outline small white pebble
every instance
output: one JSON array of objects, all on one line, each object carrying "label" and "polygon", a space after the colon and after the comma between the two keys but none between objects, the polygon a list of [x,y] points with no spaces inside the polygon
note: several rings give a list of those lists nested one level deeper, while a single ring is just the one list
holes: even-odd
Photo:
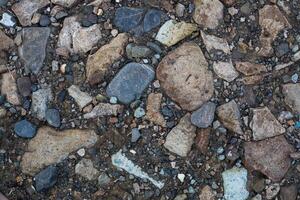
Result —
[{"label": "small white pebble", "polygon": [[118,35],[118,30],[117,29],[113,29],[111,32],[111,34],[114,38],[115,37]]},{"label": "small white pebble", "polygon": [[178,174],[177,176],[179,180],[183,183],[185,178],[185,175],[183,174]]},{"label": "small white pebble", "polygon": [[82,148],[78,150],[77,153],[79,156],[83,157],[85,154],[85,150],[86,149]]}]

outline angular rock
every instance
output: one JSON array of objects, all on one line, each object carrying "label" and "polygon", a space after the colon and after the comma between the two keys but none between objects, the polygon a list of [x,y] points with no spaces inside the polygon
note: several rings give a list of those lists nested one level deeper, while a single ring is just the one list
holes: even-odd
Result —
[{"label": "angular rock", "polygon": [[178,22],[174,20],[170,20],[166,22],[161,27],[158,32],[155,39],[161,43],[169,47],[174,45],[180,41],[187,37],[197,30],[197,26],[196,25],[191,23],[187,23],[183,21],[182,22]]},{"label": "angular rock", "polygon": [[2,75],[2,79],[1,92],[2,95],[5,95],[8,102],[14,105],[20,105],[21,103],[21,101],[18,92],[15,77],[16,74],[14,70],[13,72],[8,72]]},{"label": "angular rock", "polygon": [[117,9],[115,13],[114,23],[119,30],[123,32],[128,32],[133,29],[137,27],[140,23],[141,24],[144,17],[145,11],[145,9],[135,8],[125,7],[121,7]]},{"label": "angular rock", "polygon": [[81,110],[90,103],[91,103],[93,99],[88,93],[84,92],[82,92],[78,86],[73,85],[69,87],[68,90],[69,95],[73,98],[78,105],[80,109]]},{"label": "angular rock", "polygon": [[23,156],[21,163],[22,172],[28,174],[32,175],[34,174],[46,166],[60,162],[68,156],[72,152],[78,149],[83,148],[88,148],[94,145],[97,141],[98,137],[94,131],[90,130],[81,130],[73,129],[62,131],[57,131],[51,128],[47,127],[43,127],[38,130],[37,135],[33,139],[29,141],[28,145],[27,150]]},{"label": "angular rock", "polygon": [[147,102],[147,112],[146,117],[147,119],[155,124],[159,125],[163,127],[167,126],[166,125],[166,122],[163,116],[160,112],[161,103],[162,99],[162,94],[160,93],[152,93],[148,95]]},{"label": "angular rock", "polygon": [[166,140],[164,144],[164,147],[170,151],[180,156],[185,157],[188,155],[194,142],[194,138],[196,137],[195,131],[196,133],[196,127],[191,124],[190,119],[190,114],[186,114],[180,121],[177,126],[174,127],[168,134],[166,138]]},{"label": "angular rock", "polygon": [[280,190],[280,185],[278,183],[274,183],[274,184],[269,185],[266,190],[266,199],[269,200],[274,199],[276,197]]},{"label": "angular rock", "polygon": [[31,92],[31,82],[29,77],[21,77],[17,79],[17,87],[20,94],[24,97],[30,96]]},{"label": "angular rock", "polygon": [[49,125],[57,128],[60,127],[61,123],[61,120],[59,111],[56,109],[48,109],[46,112],[46,117],[45,115],[46,120]]},{"label": "angular rock", "polygon": [[48,105],[52,100],[53,98],[51,88],[48,88],[44,89],[40,89],[35,92],[32,93],[32,101],[31,110],[32,114],[40,120],[44,120],[45,118]]},{"label": "angular rock", "polygon": [[195,143],[197,147],[200,151],[202,154],[206,154],[208,150],[209,145],[209,141],[211,132],[211,128],[207,128],[205,129],[198,129],[197,131],[197,135],[195,139]]},{"label": "angular rock", "polygon": [[215,200],[216,197],[215,196],[213,192],[213,191],[210,186],[206,185],[201,191],[200,196],[199,194],[199,199],[202,200]]},{"label": "angular rock", "polygon": [[14,41],[9,37],[2,31],[0,29],[0,51],[7,51],[13,47],[14,47]]},{"label": "angular rock", "polygon": [[[78,0],[51,0],[52,3],[63,6],[64,7],[68,7],[68,8],[73,6],[77,1],[78,3]],[[81,1],[83,0],[79,0]]]},{"label": "angular rock", "polygon": [[14,131],[19,137],[26,138],[33,138],[36,134],[37,128],[36,126],[25,119],[26,120],[17,121],[19,122],[15,123],[14,127]]},{"label": "angular rock", "polygon": [[205,34],[202,30],[201,33],[202,39],[205,45],[208,52],[209,52],[213,50],[220,50],[227,54],[230,54],[231,51],[227,41],[225,40],[227,39],[220,38],[213,35],[211,35]]},{"label": "angular rock", "polygon": [[276,182],[280,181],[284,176],[288,170],[291,164],[291,160],[289,156],[294,150],[292,145],[287,142],[284,136],[278,136],[272,138],[256,142],[246,142],[244,146],[244,157],[245,155],[244,162],[245,166],[249,169],[259,171],[267,176],[267,177]]},{"label": "angular rock", "polygon": [[158,67],[156,71],[157,78],[160,82],[162,87],[170,98],[179,104],[184,110],[192,111],[198,108],[205,102],[209,100],[213,96],[214,90],[212,73],[208,69],[208,64],[199,46],[194,43],[188,42],[183,44],[163,58]]},{"label": "angular rock", "polygon": [[101,187],[108,185],[110,183],[111,179],[105,172],[104,172],[100,174],[98,178],[98,185]]},{"label": "angular rock", "polygon": [[282,94],[283,92],[285,102],[295,113],[300,114],[300,95],[299,97],[300,91],[300,84],[298,83],[296,84],[286,84],[282,86]]},{"label": "angular rock", "polygon": [[92,160],[83,158],[80,162],[76,164],[75,169],[75,173],[80,175],[88,180],[95,180],[99,176],[99,172],[93,165],[93,164]]},{"label": "angular rock", "polygon": [[84,118],[86,119],[97,118],[95,117],[112,116],[116,116],[123,111],[123,106],[119,105],[114,105],[106,103],[100,103],[96,106],[95,106],[91,112],[84,114]]},{"label": "angular rock", "polygon": [[104,77],[112,64],[118,60],[121,59],[124,53],[124,49],[129,39],[129,35],[123,33],[121,34],[120,34],[110,42],[110,43],[103,46],[94,54],[89,56],[88,59],[86,66],[86,71],[87,81],[92,85],[94,85],[103,81]]},{"label": "angular rock", "polygon": [[271,112],[267,107],[263,107],[265,108],[259,108],[253,109],[253,117],[251,122],[250,123],[249,127],[252,129],[253,133],[253,139],[256,140],[262,140],[271,137],[277,136],[282,134],[285,132],[285,128],[280,124]]},{"label": "angular rock", "polygon": [[58,176],[58,168],[54,166],[51,165],[41,171],[36,175],[34,176],[35,186],[36,191],[39,192],[45,190],[46,190],[52,187],[56,184]]},{"label": "angular rock", "polygon": [[213,65],[213,69],[216,74],[221,78],[227,81],[228,82],[230,82],[236,79],[239,75],[239,74],[235,69],[231,61],[229,62],[223,62],[219,61],[221,62],[214,62]]},{"label": "angular rock", "polygon": [[293,185],[285,186],[280,189],[280,196],[279,194],[280,200],[295,200],[297,199],[297,195],[299,192],[297,188],[297,185],[295,184]]},{"label": "angular rock", "polygon": [[199,128],[205,128],[209,127],[212,123],[214,119],[214,117],[216,106],[215,104],[211,102],[206,102],[208,103],[203,104],[200,108],[192,113],[191,118],[191,123]]},{"label": "angular rock", "polygon": [[12,15],[12,14],[6,12],[2,14],[2,19],[0,20],[0,24],[1,24],[6,27],[9,28],[14,27],[16,24],[16,20]]},{"label": "angular rock", "polygon": [[247,62],[235,62],[235,66],[238,71],[247,76],[256,75],[267,72],[267,69],[265,65],[253,63]]},{"label": "angular rock", "polygon": [[145,46],[137,45],[133,43],[131,43],[126,46],[126,51],[127,57],[132,58],[130,59],[137,58],[144,58],[150,56],[152,54],[152,50],[149,48]]},{"label": "angular rock", "polygon": [[145,15],[143,23],[143,31],[148,32],[157,27],[160,25],[162,16],[163,16],[163,12],[159,10],[154,9],[149,9]]},{"label": "angular rock", "polygon": [[154,78],[155,74],[151,66],[143,64],[135,63],[129,63],[123,67],[113,79],[108,86],[106,90],[107,95],[110,97],[117,97],[119,101],[125,104],[128,104],[140,97],[140,96],[143,92],[148,86]]}]

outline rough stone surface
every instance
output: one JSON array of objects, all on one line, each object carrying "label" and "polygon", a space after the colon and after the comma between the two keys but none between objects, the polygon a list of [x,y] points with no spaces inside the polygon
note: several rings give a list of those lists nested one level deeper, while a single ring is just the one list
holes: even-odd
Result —
[{"label": "rough stone surface", "polygon": [[73,5],[75,5],[73,4],[79,1],[77,0],[51,0],[52,3],[60,5],[66,7],[71,7]]},{"label": "rough stone surface", "polygon": [[228,82],[230,82],[236,79],[239,75],[239,74],[235,69],[231,61],[229,62],[223,62],[219,61],[221,62],[214,62],[213,65],[213,69],[216,74],[221,78],[227,81]]},{"label": "rough stone surface", "polygon": [[120,31],[124,32],[128,32],[133,29],[137,27],[142,21],[144,17],[145,11],[144,9],[137,8],[123,7],[122,7],[117,9],[115,14],[114,23],[118,28]]},{"label": "rough stone surface", "polygon": [[280,192],[279,196],[281,200],[295,200],[297,199],[297,195],[299,192],[297,188],[297,185],[295,184],[293,185],[285,186],[280,188]]},{"label": "rough stone surface", "polygon": [[56,109],[49,109],[46,112],[46,114],[45,118],[48,124],[52,126],[57,128],[60,127],[61,123],[61,120],[59,111]]},{"label": "rough stone surface", "polygon": [[24,97],[30,96],[31,92],[31,82],[29,77],[21,77],[17,79],[17,87],[20,94]]},{"label": "rough stone surface", "polygon": [[192,113],[191,118],[191,123],[199,128],[205,128],[209,127],[212,123],[214,119],[214,117],[216,106],[215,104],[211,102],[206,102],[208,103],[203,104],[200,108]]},{"label": "rough stone surface", "polygon": [[58,175],[58,168],[54,166],[51,165],[41,171],[36,175],[34,176],[35,186],[36,191],[38,192],[49,189],[50,188],[54,186],[57,181]]},{"label": "rough stone surface", "polygon": [[197,135],[195,139],[195,143],[197,147],[200,151],[202,154],[206,154],[208,152],[209,142],[211,132],[211,128],[207,128],[205,129],[197,129]]},{"label": "rough stone surface", "polygon": [[90,130],[81,130],[73,129],[62,131],[57,131],[48,127],[41,127],[38,131],[37,135],[33,139],[29,141],[26,153],[22,156],[21,166],[23,173],[33,175],[44,167],[53,164],[60,162],[68,156],[72,152],[78,149],[85,147],[87,148],[90,147],[96,143],[98,139],[98,137],[94,131]]},{"label": "rough stone surface", "polygon": [[227,54],[229,54],[231,51],[227,41],[225,40],[227,39],[220,38],[213,35],[206,34],[202,31],[201,30],[201,35],[204,43],[208,52],[212,51],[213,50],[220,50]]},{"label": "rough stone surface", "polygon": [[83,158],[80,162],[76,164],[75,169],[75,173],[78,174],[83,177],[89,180],[95,180],[99,176],[99,172],[93,165],[93,164],[92,160]]},{"label": "rough stone surface", "polygon": [[152,50],[149,48],[145,46],[139,45],[133,44],[135,43],[131,43],[126,46],[126,51],[127,57],[132,58],[130,59],[137,58],[144,58],[150,56],[152,54]]},{"label": "rough stone surface", "polygon": [[110,104],[106,103],[100,103],[96,106],[95,106],[91,112],[84,114],[84,118],[86,119],[97,118],[95,117],[112,116],[116,116],[123,111],[123,106],[115,104],[115,105]]},{"label": "rough stone surface", "polygon": [[282,94],[283,92],[285,102],[293,111],[294,112],[299,114],[300,112],[300,96],[299,98],[300,90],[300,84],[298,83],[296,84],[286,84],[282,86]]},{"label": "rough stone surface", "polygon": [[161,103],[162,99],[162,94],[160,93],[152,93],[148,95],[147,104],[147,110],[146,117],[147,119],[155,124],[165,127],[166,125],[166,123],[163,116],[160,112]]},{"label": "rough stone surface", "polygon": [[8,72],[3,74],[2,76],[1,93],[3,95],[5,95],[8,102],[14,105],[20,105],[21,103],[21,101],[18,92],[15,77],[15,71],[11,72]]},{"label": "rough stone surface", "polygon": [[32,138],[36,135],[36,131],[37,127],[36,126],[25,119],[26,120],[22,120],[18,122],[14,125],[14,131],[19,137],[26,138]]},{"label": "rough stone surface", "polygon": [[53,97],[52,93],[51,88],[47,88],[45,89],[40,89],[35,92],[32,93],[32,101],[31,110],[32,114],[40,120],[44,120],[48,106],[48,104],[52,101]]},{"label": "rough stone surface", "polygon": [[184,110],[192,111],[198,108],[205,102],[209,100],[212,96],[214,92],[213,81],[212,73],[208,69],[208,64],[200,48],[194,43],[189,42],[183,44],[163,58],[158,67],[156,72],[157,77],[160,81],[162,87],[170,98],[178,103]]},{"label": "rough stone surface", "polygon": [[247,76],[255,75],[267,72],[267,69],[265,65],[253,63],[247,62],[235,62],[235,66],[238,71]]},{"label": "rough stone surface", "polygon": [[0,51],[7,51],[13,47],[14,47],[14,43],[12,39],[6,35],[3,31],[0,30]]},{"label": "rough stone surface", "polygon": [[199,194],[199,199],[202,200],[215,200],[216,198],[213,192],[213,191],[210,186],[206,185],[201,191],[200,196]]},{"label": "rough stone surface", "polygon": [[84,92],[82,92],[78,86],[73,85],[69,87],[68,90],[69,95],[75,100],[78,105],[80,109],[81,110],[90,103],[91,103],[93,99],[88,93]]}]

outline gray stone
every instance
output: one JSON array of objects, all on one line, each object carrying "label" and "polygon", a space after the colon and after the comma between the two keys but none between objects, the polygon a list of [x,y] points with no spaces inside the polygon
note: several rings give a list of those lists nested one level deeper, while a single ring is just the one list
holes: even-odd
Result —
[{"label": "gray stone", "polygon": [[[74,4],[75,3],[79,1],[79,0],[51,0],[52,3],[60,5],[66,7],[72,7]],[[81,1],[83,0],[80,0]]]},{"label": "gray stone", "polygon": [[112,116],[116,116],[123,111],[123,106],[119,105],[113,105],[106,103],[100,103],[96,106],[95,106],[91,112],[84,114],[84,118],[86,119],[97,118],[95,117]]},{"label": "gray stone", "polygon": [[2,14],[2,19],[0,20],[0,24],[1,24],[6,27],[14,27],[16,23],[16,21],[14,17],[10,14],[5,12],[5,13]]},{"label": "gray stone", "polygon": [[17,121],[19,122],[15,123],[14,127],[14,131],[19,137],[26,138],[32,138],[36,135],[37,129],[37,127],[36,126],[25,119],[26,120]]},{"label": "gray stone", "polygon": [[73,98],[78,105],[80,109],[81,110],[90,103],[91,103],[93,99],[88,93],[84,92],[82,92],[78,86],[73,85],[69,87],[68,90],[69,95]]},{"label": "gray stone", "polygon": [[76,164],[75,169],[75,173],[78,174],[83,177],[89,180],[93,180],[97,178],[98,175],[99,177],[99,172],[93,165],[93,164],[92,160],[87,159],[83,158],[80,162]]},{"label": "gray stone", "polygon": [[31,82],[29,77],[21,77],[17,79],[17,87],[20,94],[24,97],[30,96],[31,92]]},{"label": "gray stone", "polygon": [[150,56],[152,54],[152,50],[149,48],[145,46],[138,45],[131,43],[126,46],[126,51],[127,57],[132,58],[130,59],[137,58],[144,58]]},{"label": "gray stone", "polygon": [[160,25],[162,16],[163,16],[163,12],[159,10],[153,9],[149,9],[151,10],[148,10],[146,14],[145,14],[143,26],[143,31],[148,32],[157,27]]},{"label": "gray stone", "polygon": [[138,141],[141,136],[141,135],[140,131],[136,128],[133,128],[131,132],[131,142],[135,143],[136,142]]},{"label": "gray stone", "polygon": [[36,191],[39,192],[45,190],[46,190],[52,187],[56,184],[58,176],[58,168],[54,166],[51,165],[41,171],[36,175],[34,176],[35,186]]},{"label": "gray stone", "polygon": [[61,123],[61,120],[59,112],[57,109],[48,109],[46,112],[46,117],[45,115],[46,120],[49,125],[57,128],[60,127]]},{"label": "gray stone", "polygon": [[215,104],[211,102],[206,102],[208,103],[203,104],[200,108],[192,113],[191,118],[191,123],[199,128],[205,128],[209,127],[212,123],[214,119],[214,117],[216,106]]},{"label": "gray stone", "polygon": [[284,96],[285,103],[292,109],[295,114],[299,114],[300,112],[300,83],[296,83],[298,84],[286,84],[282,86],[282,92]]},{"label": "gray stone", "polygon": [[110,183],[111,179],[107,174],[103,172],[103,173],[100,174],[98,178],[98,185],[101,187],[108,185]]},{"label": "gray stone", "polygon": [[50,103],[51,100],[52,102],[53,97],[52,95],[51,88],[46,88],[48,89],[40,89],[35,92],[32,93],[32,101],[31,110],[32,114],[40,120],[44,120],[45,119],[48,103]]},{"label": "gray stone", "polygon": [[213,65],[213,69],[216,74],[221,78],[227,81],[228,82],[230,82],[236,79],[239,75],[239,74],[234,67],[231,61],[227,62],[223,62],[219,61],[220,62],[214,62]]},{"label": "gray stone", "polygon": [[123,32],[128,32],[133,29],[137,27],[142,21],[145,13],[145,11],[144,9],[136,8],[124,7],[120,7],[122,8],[118,8],[115,13],[114,23],[119,30]]}]

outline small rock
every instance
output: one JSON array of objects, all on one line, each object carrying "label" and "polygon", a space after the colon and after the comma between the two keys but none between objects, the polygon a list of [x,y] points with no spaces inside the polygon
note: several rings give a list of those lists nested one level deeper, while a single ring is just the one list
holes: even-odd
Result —
[{"label": "small rock", "polygon": [[48,104],[53,98],[51,88],[48,88],[44,89],[40,89],[32,93],[32,101],[31,110],[32,114],[40,120],[44,120],[45,118]]},{"label": "small rock", "polygon": [[276,48],[276,49],[275,53],[277,57],[281,57],[288,53],[290,49],[289,46],[290,45],[286,42],[282,42],[284,43],[280,43]]},{"label": "small rock", "polygon": [[160,93],[152,93],[148,95],[147,102],[147,109],[146,117],[147,119],[155,124],[159,125],[163,127],[167,126],[163,116],[160,112],[161,103],[162,99],[162,94]]},{"label": "small rock", "polygon": [[252,198],[250,199],[253,200],[262,200],[262,196],[259,194],[258,194]]},{"label": "small rock", "polygon": [[60,127],[61,123],[60,115],[58,110],[56,109],[49,109],[46,111],[46,115],[45,118],[47,122],[49,125],[57,128]]},{"label": "small rock", "polygon": [[131,132],[131,142],[135,143],[135,141],[136,143],[141,136],[141,133],[140,132],[137,128],[133,128]]},{"label": "small rock", "polygon": [[6,96],[6,100],[10,103],[14,105],[20,105],[21,103],[21,101],[18,93],[17,86],[15,78],[16,72],[14,71],[10,72],[8,72],[3,74],[2,77],[1,94]]},{"label": "small rock", "polygon": [[36,175],[34,177],[35,184],[35,188],[37,192],[42,192],[40,191],[46,190],[52,187],[56,184],[58,176],[58,168],[54,166],[50,165],[41,171]]},{"label": "small rock", "polygon": [[127,45],[126,50],[127,57],[131,59],[138,58],[144,58],[150,56],[152,54],[152,50],[149,48],[145,46],[136,45],[136,44],[131,43]]},{"label": "small rock", "polygon": [[110,101],[111,104],[117,104],[118,99],[115,97],[111,97],[109,101]]},{"label": "small rock", "polygon": [[14,47],[14,41],[9,37],[2,31],[0,29],[0,51],[7,51]]},{"label": "small rock", "polygon": [[296,84],[286,84],[282,86],[282,92],[284,96],[285,103],[297,114],[299,114],[300,112],[300,96],[299,98],[300,90],[300,84],[298,83]]},{"label": "small rock", "polygon": [[294,185],[285,186],[280,188],[280,195],[279,193],[280,200],[296,200],[297,198],[297,194],[298,192],[297,187],[294,183]]},{"label": "small rock", "polygon": [[191,123],[199,128],[205,128],[209,127],[212,123],[214,119],[214,117],[216,106],[215,104],[211,102],[206,102],[208,103],[203,104],[200,108],[192,113],[191,118]]},{"label": "small rock", "polygon": [[40,26],[46,27],[44,26],[49,26],[51,23],[49,16],[45,15],[41,15],[39,22]]},{"label": "small rock", "polygon": [[239,75],[239,74],[235,69],[231,61],[229,62],[214,62],[213,65],[213,69],[216,74],[221,78],[227,81],[228,82],[230,82],[236,79]]},{"label": "small rock", "polygon": [[74,98],[74,99],[78,105],[80,109],[81,110],[90,103],[91,103],[93,99],[88,93],[84,92],[82,92],[78,86],[73,85],[68,88],[68,92],[71,97]]},{"label": "small rock", "polygon": [[179,3],[177,3],[176,6],[176,13],[178,17],[183,17],[184,15],[185,10],[185,6],[183,4]]},{"label": "small rock", "polygon": [[21,77],[17,79],[17,87],[20,94],[24,97],[30,96],[31,94],[31,82],[29,77]]},{"label": "small rock", "polygon": [[274,184],[273,184],[269,186],[268,187],[266,190],[266,199],[270,200],[276,197],[280,190],[280,185],[276,183]]},{"label": "small rock", "polygon": [[52,3],[60,5],[64,7],[67,7],[68,8],[73,6],[78,0],[51,0]]},{"label": "small rock", "polygon": [[240,72],[247,76],[260,74],[263,73],[267,72],[267,69],[265,65],[258,64],[247,62],[236,62],[235,65],[236,69]]},{"label": "small rock", "polygon": [[202,31],[201,30],[201,35],[204,43],[208,52],[211,52],[213,50],[220,50],[227,54],[230,54],[231,51],[227,41],[225,39],[217,37],[213,35],[210,35],[206,34]]},{"label": "small rock", "polygon": [[188,198],[186,194],[181,194],[177,195],[174,199],[175,200],[186,200]]},{"label": "small rock", "polygon": [[86,149],[82,148],[78,150],[77,153],[80,157],[83,157],[85,154],[85,150]]},{"label": "small rock", "polygon": [[111,180],[111,179],[107,174],[103,172],[103,173],[100,174],[98,178],[98,185],[101,187],[103,187],[109,184]]},{"label": "small rock", "polygon": [[92,160],[87,159],[83,158],[80,162],[76,164],[75,169],[75,173],[78,174],[83,177],[89,180],[93,180],[97,178],[99,175],[99,171],[95,168],[94,168]]},{"label": "small rock", "polygon": [[195,139],[195,143],[197,147],[200,151],[202,154],[206,154],[208,152],[209,142],[211,132],[211,128],[208,128],[204,129],[198,129],[197,131],[197,135]]},{"label": "small rock", "polygon": [[22,120],[18,122],[14,125],[14,131],[19,137],[26,138],[32,138],[36,135],[37,129],[37,127],[25,119],[26,120]]},{"label": "small rock", "polygon": [[[6,109],[2,107],[0,107],[0,119],[5,117],[7,113]],[[1,139],[1,135],[0,137]]]},{"label": "small rock", "polygon": [[118,28],[120,31],[124,32],[128,32],[135,28],[139,25],[141,24],[145,14],[145,10],[144,9],[136,8],[125,7],[121,7],[117,9],[115,13],[114,23]]},{"label": "small rock", "polygon": [[0,20],[0,24],[1,24],[6,27],[14,27],[16,23],[16,21],[14,17],[10,14],[5,12],[5,13],[2,14],[2,19]]},{"label": "small rock", "polygon": [[183,183],[185,178],[185,174],[178,174],[177,176],[181,183]]},{"label": "small rock", "polygon": [[144,116],[145,114],[145,110],[143,108],[139,107],[135,110],[134,115],[135,118],[140,118]]},{"label": "small rock", "polygon": [[116,116],[123,111],[123,106],[119,105],[113,105],[105,103],[100,103],[96,106],[95,106],[91,112],[84,114],[84,118],[86,119],[97,118],[95,117],[112,116]]},{"label": "small rock", "polygon": [[215,196],[213,192],[213,191],[210,186],[206,185],[206,187],[205,185],[203,189],[202,189],[200,194],[199,197],[200,200],[215,200]]},{"label": "small rock", "polygon": [[296,73],[292,75],[291,79],[293,83],[297,83],[299,78],[299,75]]},{"label": "small rock", "polygon": [[143,23],[143,31],[148,32],[157,27],[161,24],[161,19],[163,15],[163,12],[159,10],[154,9],[149,9],[145,15]]}]

